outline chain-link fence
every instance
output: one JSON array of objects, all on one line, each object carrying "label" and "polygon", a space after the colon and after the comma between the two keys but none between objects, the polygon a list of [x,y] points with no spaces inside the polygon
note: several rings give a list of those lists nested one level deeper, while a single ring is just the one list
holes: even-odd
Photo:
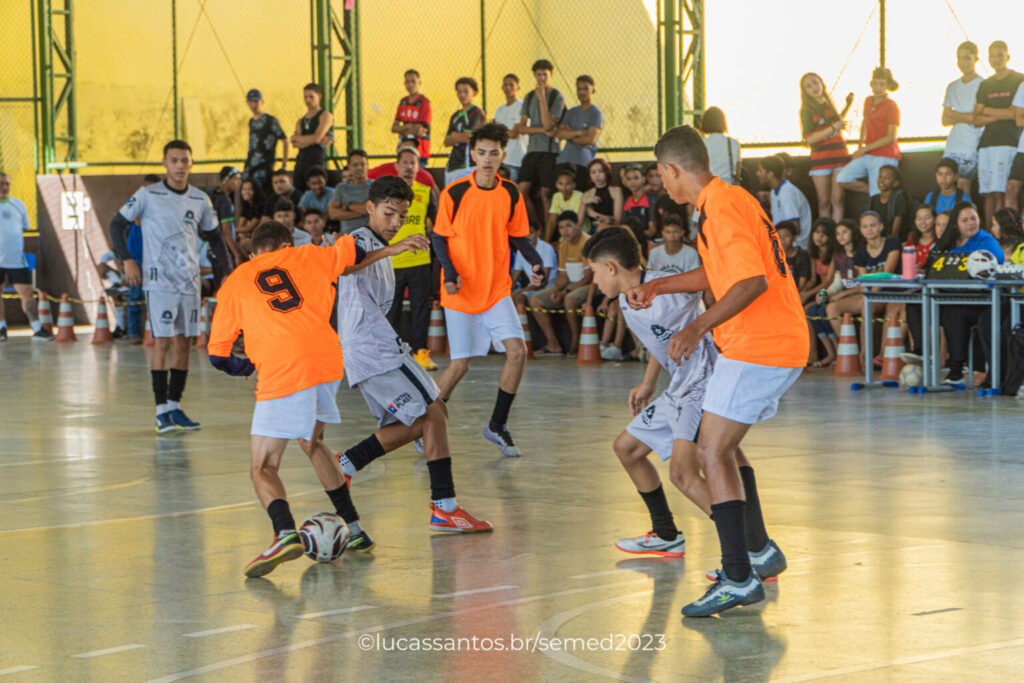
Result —
[{"label": "chain-link fence", "polygon": [[24,30],[8,30],[4,39],[0,43],[0,87],[0,171],[7,173],[12,180],[12,195],[24,200],[30,216],[35,216],[35,115],[33,83],[33,54],[31,5],[27,0],[4,8],[1,16],[6,26],[24,27]]}]

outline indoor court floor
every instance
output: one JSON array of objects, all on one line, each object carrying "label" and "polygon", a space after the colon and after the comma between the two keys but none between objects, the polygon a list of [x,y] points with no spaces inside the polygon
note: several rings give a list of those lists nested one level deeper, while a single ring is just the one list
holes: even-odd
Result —
[{"label": "indoor court floor", "polygon": [[[271,539],[269,519],[256,503],[247,472],[253,383],[218,373],[196,352],[183,406],[203,430],[164,438],[155,436],[148,366],[142,347],[93,345],[82,335],[76,344],[35,344],[20,336],[0,346],[0,678],[16,681],[521,681],[1018,680],[1024,656],[1024,593],[1018,586],[1024,564],[1024,401],[959,394],[913,396],[893,390],[851,393],[848,381],[809,371],[788,394],[777,418],[752,430],[744,445],[756,469],[769,532],[788,555],[789,567],[761,604],[704,620],[682,620],[679,609],[705,591],[704,572],[719,563],[714,526],[668,484],[667,466],[659,466],[688,551],[684,560],[640,559],[615,550],[615,539],[648,531],[647,511],[610,448],[629,419],[626,392],[642,378],[640,363],[583,366],[551,357],[530,362],[509,423],[525,457],[505,460],[480,434],[493,402],[501,357],[477,361],[450,403],[455,482],[459,504],[495,525],[495,533],[451,538],[427,530],[429,487],[425,464],[408,446],[375,462],[353,480],[353,498],[377,546],[371,554],[345,553],[337,563],[319,565],[300,557],[261,579],[245,579],[241,570]],[[297,520],[331,507],[303,453],[291,444],[281,469]],[[329,446],[338,451],[363,439],[375,426],[360,396],[346,387],[338,395],[344,424],[327,428]],[[462,652],[423,652],[420,638],[433,648],[461,646]]]}]

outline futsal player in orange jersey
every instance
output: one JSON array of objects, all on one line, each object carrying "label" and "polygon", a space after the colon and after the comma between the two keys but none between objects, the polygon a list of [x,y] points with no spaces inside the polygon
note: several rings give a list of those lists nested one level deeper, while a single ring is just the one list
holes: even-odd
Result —
[{"label": "futsal player in orange jersey", "polygon": [[[336,509],[351,503],[345,479],[323,439],[325,423],[340,423],[335,397],[343,374],[343,357],[339,339],[329,324],[335,293],[333,285],[342,274],[354,272],[402,251],[430,248],[427,239],[421,234],[366,255],[351,236],[340,237],[332,248],[313,246],[293,247],[291,230],[279,223],[268,220],[252,233],[253,258],[237,267],[221,286],[207,349],[213,366],[229,374],[248,377],[254,371],[259,371],[251,433],[251,476],[258,498],[272,520],[275,537],[269,549],[257,556],[244,570],[247,577],[266,575],[282,562],[302,556],[303,551],[278,470],[288,440],[297,438]],[[247,360],[231,356],[231,348],[237,336],[244,331]]]},{"label": "futsal player in orange jersey", "polygon": [[629,291],[629,304],[636,308],[648,307],[656,295],[710,289],[716,302],[670,340],[669,356],[676,360],[689,358],[709,330],[722,353],[707,386],[696,454],[710,491],[712,516],[717,528],[722,554],[722,569],[710,576],[716,581],[704,596],[683,608],[684,616],[709,616],[735,606],[752,604],[765,599],[760,576],[777,575],[786,567],[784,554],[766,534],[752,469],[739,450],[740,443],[752,424],[769,419],[777,412],[779,399],[799,377],[809,350],[805,316],[775,228],[753,196],[741,188],[729,185],[709,171],[708,153],[700,134],[688,125],[666,131],[654,149],[666,191],[675,202],[695,205],[699,213],[697,246],[704,267],[689,272],[645,283]]}]

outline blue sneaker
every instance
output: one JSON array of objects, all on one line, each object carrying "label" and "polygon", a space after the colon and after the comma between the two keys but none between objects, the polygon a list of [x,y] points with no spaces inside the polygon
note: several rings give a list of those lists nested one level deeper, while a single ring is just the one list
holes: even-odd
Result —
[{"label": "blue sneaker", "polygon": [[492,430],[489,425],[485,427],[483,434],[486,439],[497,445],[503,456],[508,457],[521,457],[522,453],[518,447],[513,441],[511,435],[505,425],[499,430]]},{"label": "blue sneaker", "polygon": [[179,429],[189,431],[199,430],[201,426],[200,423],[195,422],[189,418],[181,409],[176,409],[167,413],[175,426]]},{"label": "blue sneaker", "polygon": [[[760,552],[748,554],[753,570],[762,581],[767,581],[775,579],[786,570],[788,565],[784,554],[773,540],[769,540],[768,544]],[[709,581],[717,581],[721,574],[722,569],[714,569],[705,575]]]},{"label": "blue sneaker", "polygon": [[165,434],[171,432],[175,432],[179,429],[172,419],[170,413],[165,413],[156,416],[156,424],[155,429],[158,434]]},{"label": "blue sneaker", "polygon": [[359,552],[367,552],[373,548],[374,543],[369,535],[363,529],[357,534],[350,537],[346,547]]},{"label": "blue sneaker", "polygon": [[708,617],[739,605],[750,605],[765,600],[765,594],[763,584],[754,571],[751,571],[745,581],[735,582],[727,578],[723,572],[719,574],[718,580],[708,588],[704,596],[682,608],[682,614],[687,617]]}]

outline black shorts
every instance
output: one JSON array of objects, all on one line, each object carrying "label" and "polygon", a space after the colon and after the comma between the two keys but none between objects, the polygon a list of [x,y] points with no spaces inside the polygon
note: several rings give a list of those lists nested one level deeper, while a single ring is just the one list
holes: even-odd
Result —
[{"label": "black shorts", "polygon": [[11,285],[20,284],[32,285],[31,269],[27,268],[0,268],[0,286],[6,281],[9,281]]},{"label": "black shorts", "polygon": [[1012,163],[1008,179],[1017,181],[1024,182],[1024,153],[1018,152],[1015,156]]},{"label": "black shorts", "polygon": [[522,158],[518,182],[554,189],[557,180],[556,167],[557,153],[535,152],[529,152]]}]

